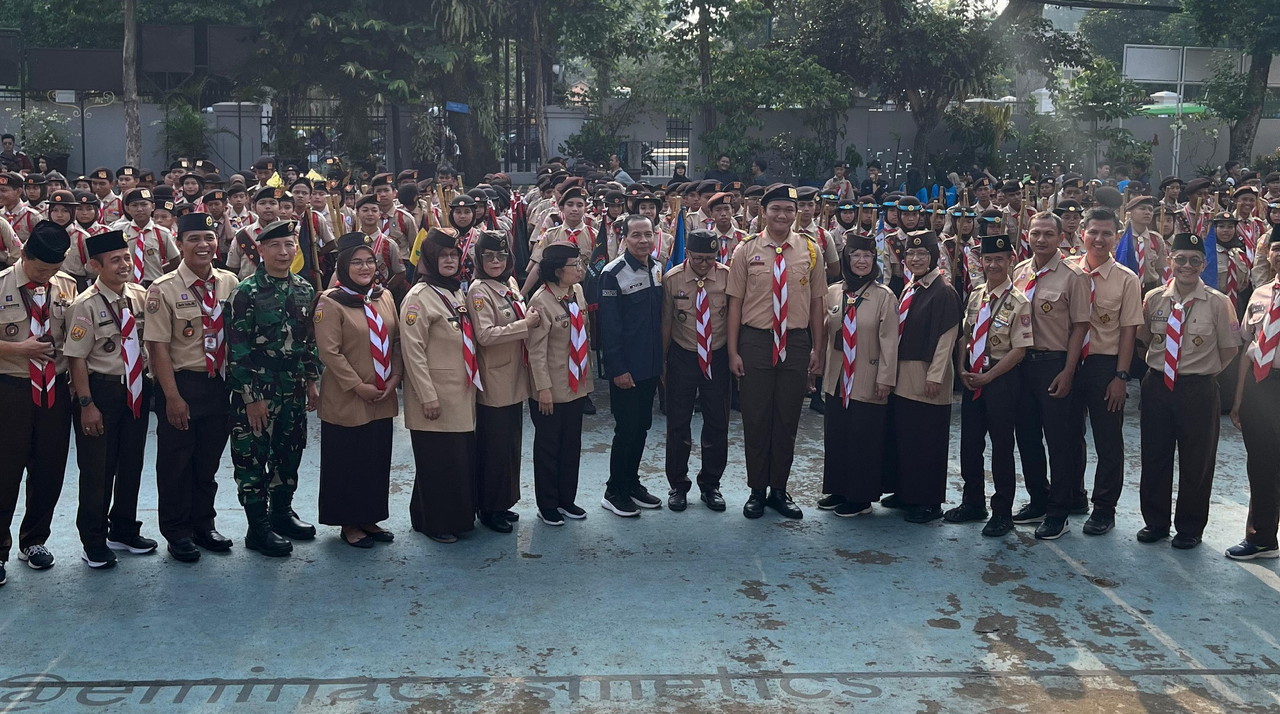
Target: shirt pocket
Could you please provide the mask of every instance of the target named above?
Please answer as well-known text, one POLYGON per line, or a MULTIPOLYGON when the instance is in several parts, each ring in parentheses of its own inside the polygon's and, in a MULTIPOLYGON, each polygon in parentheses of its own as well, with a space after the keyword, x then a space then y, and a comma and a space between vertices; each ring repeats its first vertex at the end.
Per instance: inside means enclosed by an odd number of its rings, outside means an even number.
POLYGON ((1067 313, 1067 306, 1065 296, 1065 292, 1061 290, 1049 290, 1037 288, 1035 295, 1035 301, 1034 310, 1041 315, 1053 315, 1055 312, 1066 315, 1067 313))
POLYGON ((1122 301, 1121 297, 1099 297, 1095 301, 1094 310, 1095 316, 1094 320, 1095 328, 1099 327, 1104 330, 1118 329, 1122 301))
POLYGON ((15 342, 21 341, 21 325, 27 318, 23 311, 17 308, 20 306, 15 306, 4 309, 0 309, 0 340, 15 342))

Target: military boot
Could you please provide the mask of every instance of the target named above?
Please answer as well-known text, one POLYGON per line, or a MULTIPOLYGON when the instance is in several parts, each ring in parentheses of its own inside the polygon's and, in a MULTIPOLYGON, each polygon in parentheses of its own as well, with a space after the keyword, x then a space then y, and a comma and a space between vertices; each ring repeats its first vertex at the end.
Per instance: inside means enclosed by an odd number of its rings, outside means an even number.
POLYGON ((292 550, 292 543, 272 530, 268 515, 266 503, 245 504, 244 508, 248 523, 248 530, 245 540, 245 547, 271 557, 281 557, 288 556, 292 550))
POLYGON ((271 503, 270 526, 277 534, 293 540, 310 540, 315 538, 317 529, 312 525, 301 521, 291 507, 294 492, 282 489, 271 491, 270 499, 271 503))

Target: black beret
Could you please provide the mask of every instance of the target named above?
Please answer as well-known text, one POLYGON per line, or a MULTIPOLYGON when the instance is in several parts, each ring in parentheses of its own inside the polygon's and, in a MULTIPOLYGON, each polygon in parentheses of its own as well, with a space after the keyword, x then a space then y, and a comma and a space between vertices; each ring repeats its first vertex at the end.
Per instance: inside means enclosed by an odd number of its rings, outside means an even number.
POLYGON ((624 205, 626 200, 626 196, 622 191, 614 190, 607 190, 604 195, 604 200, 607 205, 624 205))
POLYGON ((981 240, 981 251, 982 255, 1002 253, 1012 253, 1012 245, 1008 235, 1004 233, 995 234, 983 236, 981 240))
POLYGON ((266 156, 261 156, 252 165, 252 170, 257 170, 274 171, 275 165, 274 160, 266 156))
POLYGON ((266 226, 264 230, 257 238, 257 242, 261 244, 267 240, 286 238, 295 236, 296 222, 291 220, 278 220, 266 226))
POLYGON ((474 196, 467 193, 455 195, 449 203, 449 208, 464 207, 473 209, 477 207, 477 202, 474 196))
POLYGON ((796 199, 802 201, 816 201, 819 193, 819 189, 807 186, 804 186, 796 188, 796 199))
POLYGON ((86 205, 95 207, 99 206, 100 202, 96 195, 89 191, 73 191, 77 204, 82 205, 86 205))
POLYGON ((191 172, 193 173, 187 173, 180 176, 177 182, 179 186, 188 179, 195 179, 202 187, 205 185, 206 181, 205 177, 199 174, 191 172))
POLYGON ((721 205, 731 205, 731 194, 724 192, 719 192, 711 197, 705 204, 706 209, 714 208, 721 205))
POLYGON ((202 200, 203 202, 216 201, 226 201, 228 197, 228 193, 220 189, 216 189, 207 192, 203 195, 202 200))
POLYGON ((357 210, 363 206, 372 204, 377 206, 377 198, 371 194, 362 197, 356 201, 355 206, 357 210))
POLYGON ((1191 194, 1203 190, 1209 189, 1212 185, 1209 179, 1201 177, 1199 177, 1187 183, 1184 190, 1187 194, 1191 194))
POLYGON ((1205 249, 1204 240, 1196 234, 1183 232, 1174 235, 1171 244, 1171 250, 1190 250, 1204 253, 1205 249))
POLYGON ((113 177, 112 173, 107 167, 100 167, 93 170, 88 176, 89 179, 94 180, 104 180, 111 181, 113 177))
POLYGON ((282 189, 268 186, 260 189, 253 195, 253 202, 257 202, 263 200, 279 200, 283 197, 284 193, 282 189))
POLYGON ((1058 203, 1054 210, 1054 213, 1061 216, 1067 213, 1083 213, 1083 206, 1077 201, 1069 198, 1058 203))
POLYGON ((686 239, 686 251, 700 253, 718 253, 720 246, 720 241, 714 232, 703 229, 698 229, 689 233, 686 239))
POLYGON ((588 197, 587 191, 581 185, 573 185, 563 189, 557 205, 563 206, 569 200, 573 198, 581 199, 585 201, 588 197))
POLYGON ((1183 181, 1179 177, 1175 176, 1169 176, 1162 180, 1158 187, 1163 190, 1170 185, 1175 184, 1182 185, 1183 181))
POLYGON ((697 184, 697 190, 698 194, 715 193, 720 190, 720 184, 717 180, 711 179, 705 179, 697 184))
POLYGON ((389 173, 381 173, 372 177, 370 181, 370 187, 375 188, 381 186, 391 186, 393 183, 393 176, 389 173))
POLYGON ((126 250, 128 247, 122 231, 116 230, 102 233, 85 238, 84 242, 87 254, 91 257, 118 250, 126 250))
POLYGON ((425 240, 442 247, 449 248, 458 249, 458 239, 457 232, 451 228, 444 228, 432 227, 425 236, 425 240))
POLYGON ((154 195, 151 189, 145 188, 136 188, 126 193, 123 200, 125 205, 128 205, 138 201, 154 201, 154 195))
POLYGON ((247 193, 247 189, 243 183, 233 182, 227 189, 227 196, 236 195, 244 193, 247 193))
POLYGON ((70 238, 66 228, 52 221, 42 220, 33 227, 31 232, 23 246, 23 253, 30 258, 44 263, 57 264, 63 262, 70 245, 70 238))
POLYGON ((476 240, 477 251, 509 251, 509 243, 505 233, 501 231, 491 230, 480 231, 480 233, 476 240))
POLYGON ((397 183, 408 180, 417 181, 418 177, 418 171, 414 169, 406 169, 399 172, 396 177, 397 183))
POLYGON ((196 231, 214 231, 214 221, 212 216, 207 213, 198 213, 192 212, 182 216, 178 219, 177 226, 177 232, 180 237, 185 233, 196 231))
POLYGON ((341 235, 336 242, 336 250, 340 253, 353 249, 369 245, 369 237, 361 232, 357 231, 341 235))
POLYGON ((764 195, 761 198, 761 205, 766 206, 770 203, 776 201, 788 201, 794 203, 798 200, 798 193, 796 187, 789 184, 780 183, 776 183, 766 188, 764 195))
POLYGON ((939 244, 936 234, 931 230, 920 230, 909 233, 905 242, 907 249, 916 248, 926 248, 935 247, 939 244))
POLYGON ((1238 223, 1239 219, 1232 213, 1228 211, 1224 211, 1213 216, 1213 223, 1238 223))
POLYGON ((1063 189, 1068 188, 1084 188, 1084 179, 1077 175, 1069 175, 1064 177, 1061 186, 1063 189))
POLYGON ((757 198, 762 197, 765 191, 765 187, 758 185, 753 185, 746 188, 744 192, 743 191, 744 198, 757 198))
POLYGON ((844 252, 846 256, 854 251, 859 250, 869 251, 874 254, 878 251, 874 236, 860 233, 849 232, 845 234, 845 245, 844 252))
POLYGON ((139 173, 136 167, 125 165, 116 170, 115 175, 117 178, 125 176, 131 176, 136 177, 139 173))
POLYGON ((580 250, 577 246, 570 243, 551 243, 544 247, 542 256, 544 260, 571 260, 580 255, 580 250))

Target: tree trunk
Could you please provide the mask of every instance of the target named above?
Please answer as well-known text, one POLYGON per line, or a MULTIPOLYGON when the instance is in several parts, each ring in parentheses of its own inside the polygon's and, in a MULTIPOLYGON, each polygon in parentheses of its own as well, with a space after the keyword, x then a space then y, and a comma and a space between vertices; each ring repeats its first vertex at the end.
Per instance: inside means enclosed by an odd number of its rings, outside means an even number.
MULTIPOLYGON (((706 133, 716 129, 716 116, 714 107, 709 99, 712 79, 710 25, 711 21, 709 4, 705 2, 699 2, 697 6, 699 15, 698 24, 698 44, 699 82, 701 93, 704 100, 701 104, 702 131, 706 133)), ((694 156, 688 156, 689 161, 688 171, 692 174, 694 156)), ((709 161, 713 157, 707 156, 703 157, 709 161)))
POLYGON ((1251 63, 1248 75, 1249 95, 1257 98, 1248 114, 1233 125, 1230 132, 1230 158, 1246 164, 1251 160, 1254 143, 1262 114, 1263 105, 1269 80, 1269 74, 1272 57, 1271 53, 1255 49, 1250 56, 1251 63))
MULTIPOLYGON (((915 123, 916 131, 913 141, 911 154, 912 168, 916 169, 923 177, 928 175, 927 171, 929 162, 928 145, 930 136, 941 122, 942 114, 942 108, 929 101, 911 102, 912 117, 915 123)), ((899 183, 905 180, 905 172, 899 171, 895 168, 895 172, 900 175, 894 177, 895 183, 899 183)))
POLYGON ((539 8, 543 4, 530 0, 528 11, 529 61, 525 63, 527 81, 533 89, 532 96, 532 109, 538 142, 538 160, 531 168, 535 171, 548 157, 546 108, 547 100, 544 66, 546 60, 540 28, 539 8))
POLYGON ((125 159, 127 164, 137 167, 141 165, 141 133, 137 79, 137 33, 136 10, 137 0, 124 0, 123 9, 124 34, 123 39, 123 99, 125 119, 125 159))

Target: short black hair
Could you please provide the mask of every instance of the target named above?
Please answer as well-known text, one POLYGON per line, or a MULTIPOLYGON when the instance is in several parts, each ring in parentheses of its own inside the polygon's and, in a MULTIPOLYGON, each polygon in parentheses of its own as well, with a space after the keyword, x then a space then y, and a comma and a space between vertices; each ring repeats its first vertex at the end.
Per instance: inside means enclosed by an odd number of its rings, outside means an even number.
POLYGON ((717 156, 717 161, 721 158, 727 158, 731 160, 733 159, 726 153, 722 153, 717 156))
POLYGON ((767 171, 768 167, 767 162, 761 158, 757 158, 752 162, 759 167, 762 172, 767 171))
POLYGON ((1099 206, 1090 209, 1084 213, 1081 224, 1082 230, 1086 228, 1091 221, 1109 221, 1113 223, 1118 232, 1121 226, 1121 221, 1115 212, 1109 208, 1099 206))
POLYGON ((574 259, 571 257, 566 257, 544 256, 538 265, 539 271, 539 279, 544 284, 560 285, 559 278, 557 275, 558 270, 564 268, 568 261, 574 259))
POLYGON ((8 139, 16 142, 16 137, 11 133, 0 134, 0 140, 8 139))
POLYGON ((1224 165, 1224 169, 1229 172, 1234 168, 1239 167, 1240 162, 1235 160, 1229 160, 1224 165))

